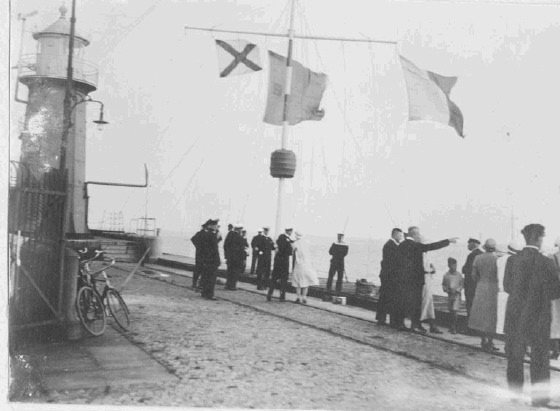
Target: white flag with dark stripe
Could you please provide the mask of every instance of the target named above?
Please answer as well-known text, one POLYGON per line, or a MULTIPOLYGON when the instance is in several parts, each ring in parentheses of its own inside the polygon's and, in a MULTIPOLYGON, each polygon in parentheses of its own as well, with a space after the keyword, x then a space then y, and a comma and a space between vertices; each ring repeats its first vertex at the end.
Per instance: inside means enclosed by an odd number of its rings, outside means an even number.
POLYGON ((456 77, 446 77, 430 71, 420 69, 410 61, 402 56, 400 56, 400 60, 404 75, 408 97, 409 111, 409 120, 425 120, 437 122, 449 125, 455 129, 459 136, 463 137, 463 116, 459 108, 455 103, 451 101, 449 95, 458 78, 456 77))
POLYGON ((262 66, 260 60, 260 54, 258 46, 245 40, 220 40, 216 39, 219 73, 221 77, 251 73, 262 70, 262 66))

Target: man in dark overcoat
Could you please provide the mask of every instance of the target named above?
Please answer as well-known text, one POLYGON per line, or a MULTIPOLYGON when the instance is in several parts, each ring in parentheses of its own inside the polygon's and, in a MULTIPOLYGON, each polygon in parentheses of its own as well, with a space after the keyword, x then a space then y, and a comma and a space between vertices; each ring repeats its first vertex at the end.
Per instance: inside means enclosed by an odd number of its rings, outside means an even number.
POLYGON ((228 267, 226 284, 225 289, 228 290, 235 290, 239 275, 244 271, 247 254, 245 246, 246 242, 241 233, 243 229, 243 225, 237 224, 228 236, 228 260, 228 267))
MULTIPOLYGON (((421 324, 422 291, 425 280, 425 269, 423 257, 423 253, 443 248, 456 241, 456 237, 429 244, 421 244, 421 235, 418 227, 413 226, 409 228, 405 240, 399 245, 397 259, 398 263, 396 287, 397 285, 398 302, 401 310, 406 307, 406 311, 411 320, 411 329, 421 332, 426 332, 426 330, 421 324)), ((400 328, 405 329, 404 323, 400 328)))
POLYGON ((193 270, 192 287, 193 289, 197 289, 199 285, 198 281, 201 275, 202 271, 202 259, 201 255, 202 251, 201 242, 205 231, 207 231, 207 227, 206 223, 202 225, 201 230, 196 233, 191 239, 191 241, 195 247, 195 266, 193 270))
POLYGON ((348 253, 349 249, 348 245, 344 241, 344 234, 340 232, 337 236, 337 242, 333 243, 332 244, 329 250, 329 254, 332 256, 329 269, 327 283, 326 287, 328 291, 331 291, 333 281, 335 273, 337 274, 336 289, 336 293, 341 293, 342 289, 343 276, 345 271, 345 264, 344 260, 348 253))
POLYGON ((394 308, 395 304, 395 285, 397 266, 397 249, 399 244, 404 238, 403 231, 399 228, 394 228, 391 233, 391 238, 387 241, 383 247, 382 252, 381 270, 379 275, 381 282, 376 317, 378 324, 385 325, 387 322, 387 314, 389 314, 391 325, 395 327, 399 327, 404 325, 404 316, 400 313, 396 312, 394 308))
POLYGON ((467 324, 469 319, 476 288, 476 283, 472 275, 472 271, 474 260, 477 256, 483 254, 483 251, 479 248, 481 243, 478 239, 470 238, 468 241, 467 247, 470 252, 462 268, 462 273, 464 276, 464 288, 466 304, 467 314, 467 324))
POLYGON ((254 236, 251 241, 251 256, 252 254, 251 265, 250 274, 255 274, 256 264, 259 256, 259 252, 257 244, 260 242, 263 236, 262 232, 263 232, 261 227, 258 231, 257 235, 254 236))
POLYGON ((231 237, 234 235, 233 224, 229 223, 231 224, 228 224, 228 231, 225 237, 223 245, 224 255, 225 261, 226 259, 226 264, 227 276, 229 276, 231 271, 232 271, 232 266, 230 262, 231 237))
POLYGON ((293 248, 292 245, 293 241, 291 237, 293 230, 292 228, 286 228, 284 233, 279 236, 276 242, 277 244, 277 252, 275 256, 273 270, 266 301, 271 301, 272 295, 277 282, 279 282, 280 296, 280 302, 284 302, 289 272, 289 259, 293 252, 293 248))
POLYGON ((558 407, 559 403, 555 405, 550 404, 549 384, 550 379, 549 358, 549 346, 551 319, 551 300, 560 298, 560 283, 559 274, 552 260, 544 256, 540 252, 545 231, 544 225, 536 224, 530 224, 522 230, 527 246, 514 257, 509 259, 504 276, 504 289, 509 295, 507 304, 504 331, 506 338, 506 354, 508 359, 507 372, 508 387, 516 394, 522 394, 524 380, 523 359, 526 351, 526 347, 530 347, 531 354, 530 373, 532 388, 532 405, 536 407, 558 407))
POLYGON ((202 297, 211 300, 217 300, 214 296, 214 291, 217 273, 217 269, 221 263, 218 248, 218 220, 209 219, 205 224, 207 228, 202 234, 200 240, 202 267, 202 276, 201 281, 202 291, 201 293, 202 297))
POLYGON ((263 290, 267 288, 270 279, 271 267, 271 261, 272 251, 276 249, 275 243, 268 235, 269 231, 269 227, 263 227, 262 233, 259 237, 256 247, 258 255, 258 259, 256 271, 257 275, 257 290, 263 290))

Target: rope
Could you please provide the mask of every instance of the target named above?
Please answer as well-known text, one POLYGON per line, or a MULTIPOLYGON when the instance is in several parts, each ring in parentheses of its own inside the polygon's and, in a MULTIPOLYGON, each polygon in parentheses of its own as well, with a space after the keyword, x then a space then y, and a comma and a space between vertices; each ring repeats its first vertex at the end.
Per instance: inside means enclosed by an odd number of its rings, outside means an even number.
MULTIPOLYGON (((327 76, 327 83, 332 90, 335 98, 335 101, 339 110, 342 115, 344 121, 345 127, 347 127, 349 133, 357 149, 357 153, 360 160, 363 162, 364 158, 362 154, 362 150, 358 142, 356 137, 352 131, 349 124, 348 120, 340 103, 340 100, 330 80, 329 76, 327 76)), ((323 71, 325 71, 326 65, 325 65, 317 47, 317 43, 315 41, 315 48, 318 60, 323 71)), ((304 14, 303 18, 305 22, 307 28, 310 33, 309 26, 307 19, 304 14)))
MULTIPOLYGON (((163 0, 156 0, 156 3, 151 6, 143 13, 129 26, 125 30, 124 35, 118 34, 119 38, 114 41, 110 40, 110 48, 108 48, 112 53, 118 45, 118 44, 122 42, 127 36, 131 34, 134 29, 150 14, 151 14, 162 1, 163 0)), ((98 63, 100 67, 111 55, 109 52, 105 53, 105 57, 101 59, 98 63)), ((117 35, 113 36, 117 38, 117 35)))

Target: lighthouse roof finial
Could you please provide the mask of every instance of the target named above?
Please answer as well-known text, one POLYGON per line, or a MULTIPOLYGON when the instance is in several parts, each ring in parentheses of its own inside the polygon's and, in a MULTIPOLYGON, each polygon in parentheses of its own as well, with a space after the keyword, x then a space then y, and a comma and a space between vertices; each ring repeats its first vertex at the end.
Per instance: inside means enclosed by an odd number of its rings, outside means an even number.
MULTIPOLYGON (((69 36, 71 30, 70 23, 65 17, 68 10, 64 2, 59 8, 61 15, 55 22, 46 28, 33 34, 33 38, 37 40, 38 39, 44 36, 50 36, 54 35, 58 36, 62 35, 65 36, 69 36)), ((77 31, 75 33, 75 39, 78 41, 75 43, 75 47, 79 47, 88 46, 90 42, 82 35, 77 31)))
POLYGON ((63 3, 59 9, 60 14, 61 12, 61 17, 64 18, 65 18, 66 14, 68 10, 64 2, 63 3))

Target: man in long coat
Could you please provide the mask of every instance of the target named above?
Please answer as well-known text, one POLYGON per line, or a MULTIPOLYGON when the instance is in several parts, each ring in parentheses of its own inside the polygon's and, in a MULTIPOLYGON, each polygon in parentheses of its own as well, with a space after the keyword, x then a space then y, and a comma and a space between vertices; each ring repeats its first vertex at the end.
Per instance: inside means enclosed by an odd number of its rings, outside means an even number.
POLYGON ((506 336, 506 352, 508 360, 507 373, 508 386, 514 392, 520 394, 523 388, 524 380, 523 363, 526 347, 530 347, 531 351, 530 376, 533 387, 532 394, 532 406, 550 407, 549 388, 550 375, 549 362, 549 347, 551 316, 551 300, 560 298, 560 281, 558 272, 552 260, 544 256, 540 252, 545 231, 544 225, 536 224, 530 224, 521 230, 527 245, 506 267, 504 278, 504 289, 509 295, 507 305, 504 331, 506 336))
POLYGON ((230 262, 231 258, 230 252, 231 248, 231 239, 234 234, 233 225, 232 223, 228 224, 228 232, 225 237, 223 247, 225 260, 226 260, 227 273, 228 277, 232 271, 233 270, 232 265, 230 262))
POLYGON ((197 289, 199 284, 198 281, 202 273, 202 255, 201 257, 202 252, 201 241, 205 231, 207 231, 207 227, 206 223, 202 225, 201 230, 196 233, 191 239, 191 241, 195 247, 195 266, 193 270, 192 287, 193 289, 197 289))
MULTIPOLYGON (((423 253, 443 248, 456 241, 456 237, 429 244, 421 243, 420 229, 414 226, 409 228, 405 240, 399 245, 398 249, 397 291, 400 308, 407 307, 407 312, 411 320, 411 329, 426 333, 426 329, 422 327, 420 320, 421 316, 422 294, 425 278, 425 271, 424 266, 423 253)), ((399 328, 404 329, 404 324, 399 328)))
POLYGON ((280 302, 284 302, 289 272, 289 259, 293 252, 291 235, 294 229, 290 228, 287 228, 284 233, 279 236, 277 240, 277 252, 274 261, 274 265, 272 273, 272 278, 270 282, 267 297, 267 301, 271 301, 272 295, 277 282, 280 282, 279 288, 280 290, 280 302))
POLYGON ((257 244, 259 244, 260 243, 263 236, 262 231, 263 233, 262 229, 263 228, 259 229, 257 235, 254 236, 251 241, 251 250, 252 250, 251 254, 252 258, 251 259, 251 263, 250 274, 255 274, 256 264, 258 260, 259 254, 259 252, 257 244))
POLYGON ((276 249, 274 242, 268 235, 269 231, 269 227, 263 227, 263 234, 259 236, 256 245, 258 256, 257 266, 256 270, 257 276, 257 290, 263 290, 267 288, 270 279, 271 267, 271 259, 272 251, 276 249))
POLYGON ((392 326, 397 327, 404 325, 404 315, 395 311, 395 285, 397 266, 397 249, 399 244, 404 238, 401 228, 394 228, 391 233, 391 238, 387 241, 383 247, 382 252, 381 270, 379 275, 381 282, 377 307, 376 319, 379 324, 386 324, 386 319, 389 313, 392 326))
POLYGON ((207 228, 203 233, 200 240, 202 267, 202 276, 201 281, 202 291, 201 293, 202 297, 211 300, 217 300, 214 296, 214 291, 217 273, 217 269, 221 263, 218 248, 218 237, 217 233, 218 227, 218 220, 209 219, 205 224, 207 228))
POLYGON ((478 239, 470 238, 467 246, 469 251, 471 251, 467 257, 465 264, 462 268, 462 272, 464 276, 464 289, 466 302, 467 316, 467 322, 470 315, 471 309, 476 289, 476 284, 472 276, 472 271, 474 260, 477 256, 482 254, 483 252, 479 247, 481 243, 478 239))
POLYGON ((239 224, 234 226, 234 228, 228 236, 228 261, 227 259, 228 266, 227 277, 225 289, 228 290, 237 290, 236 285, 240 274, 243 273, 247 256, 245 247, 246 241, 241 234, 243 227, 239 224))

